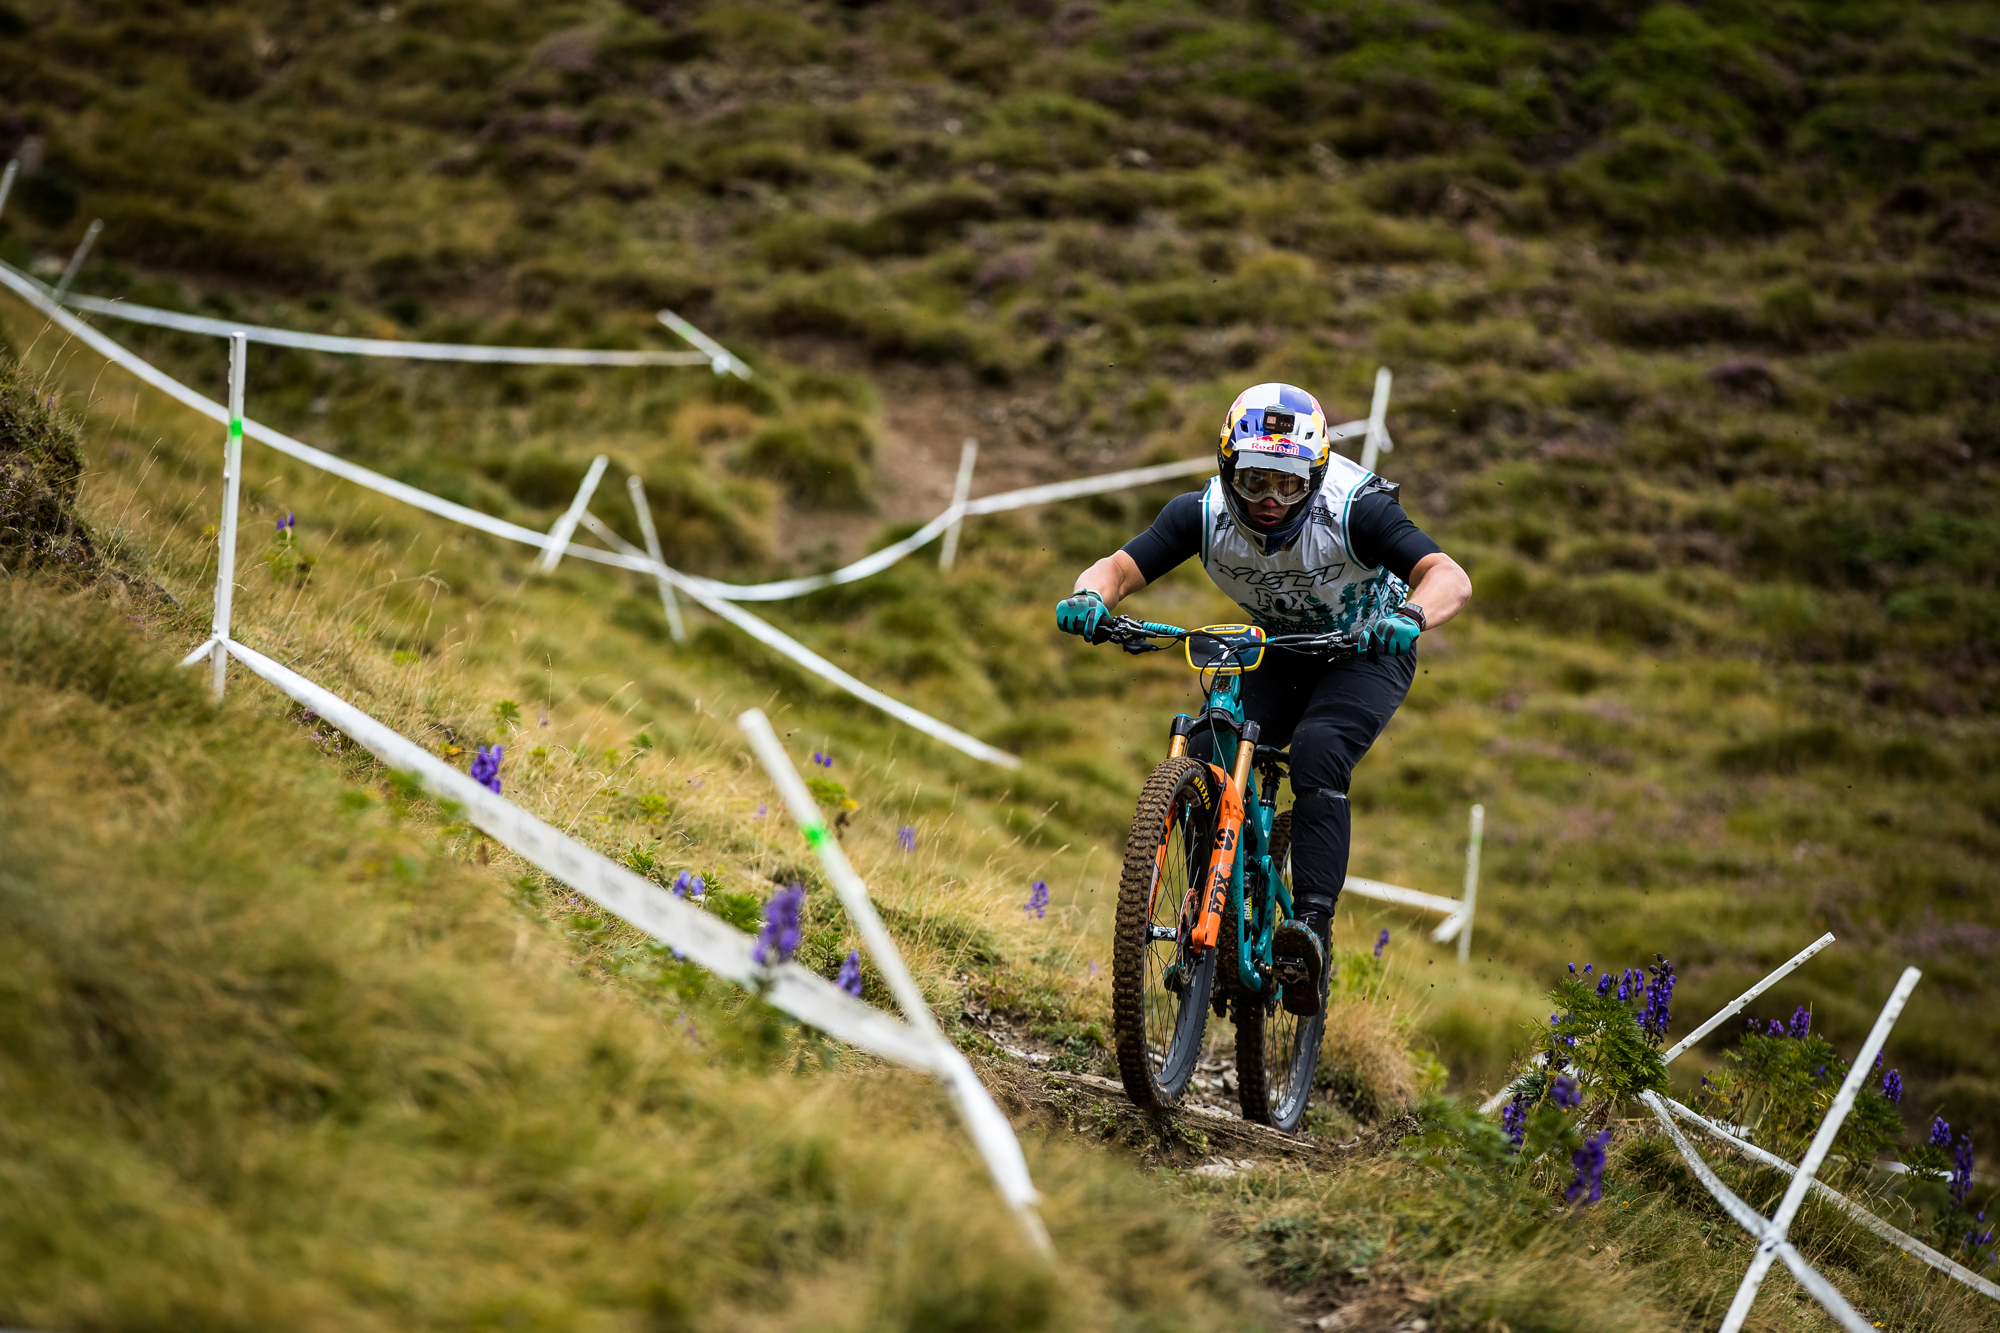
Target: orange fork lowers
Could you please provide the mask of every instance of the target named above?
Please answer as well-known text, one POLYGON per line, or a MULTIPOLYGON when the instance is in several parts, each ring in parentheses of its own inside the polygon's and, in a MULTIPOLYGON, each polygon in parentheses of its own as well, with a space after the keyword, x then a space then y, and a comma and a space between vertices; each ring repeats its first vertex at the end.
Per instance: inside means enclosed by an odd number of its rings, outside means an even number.
MULTIPOLYGON (((1221 790, 1220 807, 1217 812, 1213 846, 1207 876, 1207 886, 1191 941, 1200 948, 1213 948, 1217 944, 1221 923, 1226 910, 1238 843, 1245 818, 1241 787, 1217 765, 1210 764, 1221 790)), ((1251 747, 1239 744, 1239 753, 1246 755, 1251 747)), ((1238 764, 1247 771, 1247 762, 1238 764)))

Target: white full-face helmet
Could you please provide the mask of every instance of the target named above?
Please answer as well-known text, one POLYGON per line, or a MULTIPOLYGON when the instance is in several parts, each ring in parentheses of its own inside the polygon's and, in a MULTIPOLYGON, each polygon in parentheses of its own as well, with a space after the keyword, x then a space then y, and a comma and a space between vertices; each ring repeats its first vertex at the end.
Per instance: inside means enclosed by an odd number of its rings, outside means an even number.
POLYGON ((1316 397, 1291 384, 1265 383, 1244 390, 1234 401, 1221 427, 1218 452, 1223 498, 1240 532, 1264 555, 1285 549, 1303 530, 1311 500, 1324 480, 1330 453, 1327 418, 1316 397), (1286 503, 1283 513, 1271 522, 1259 522, 1253 515, 1253 504, 1268 494, 1286 503))

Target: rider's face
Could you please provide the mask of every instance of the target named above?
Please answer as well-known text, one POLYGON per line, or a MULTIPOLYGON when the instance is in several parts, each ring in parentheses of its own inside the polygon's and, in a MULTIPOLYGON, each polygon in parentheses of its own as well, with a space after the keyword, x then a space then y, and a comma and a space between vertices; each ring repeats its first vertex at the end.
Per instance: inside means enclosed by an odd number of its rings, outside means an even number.
POLYGON ((1253 520, 1260 525, 1273 525, 1282 520, 1289 507, 1274 496, 1268 495, 1250 504, 1250 513, 1253 520))

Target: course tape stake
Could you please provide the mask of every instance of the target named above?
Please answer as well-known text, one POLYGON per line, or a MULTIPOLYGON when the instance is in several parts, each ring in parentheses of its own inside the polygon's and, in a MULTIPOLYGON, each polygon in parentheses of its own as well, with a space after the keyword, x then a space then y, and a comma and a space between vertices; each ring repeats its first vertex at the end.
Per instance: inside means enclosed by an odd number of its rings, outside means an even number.
POLYGON ((1001 1193, 1015 1211, 1031 1241, 1044 1256, 1053 1257, 1052 1245, 1037 1210, 1039 1199, 1016 1134, 966 1060, 938 1028, 928 1004, 877 913, 864 883, 827 827, 818 806, 765 714, 754 708, 740 715, 737 723, 787 805, 798 828, 817 855, 828 878, 910 1025, 926 1035, 934 1044, 937 1063, 952 1092, 959 1111, 1001 1193))

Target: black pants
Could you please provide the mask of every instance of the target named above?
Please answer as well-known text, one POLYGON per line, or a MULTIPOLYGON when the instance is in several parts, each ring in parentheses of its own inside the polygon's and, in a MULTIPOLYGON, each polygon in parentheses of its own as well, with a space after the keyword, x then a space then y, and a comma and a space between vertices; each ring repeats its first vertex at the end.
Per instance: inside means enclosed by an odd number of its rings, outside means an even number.
MULTIPOLYGON (((1352 819, 1347 794, 1353 771, 1405 698, 1415 675, 1415 655, 1375 660, 1356 658, 1331 663, 1273 648, 1260 668, 1242 678, 1245 715, 1261 726, 1260 744, 1290 747, 1290 778, 1294 794, 1292 840, 1294 906, 1320 905, 1330 918, 1347 875, 1352 819)), ((1212 737, 1205 730, 1190 738, 1190 755, 1211 761, 1212 737)))

